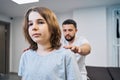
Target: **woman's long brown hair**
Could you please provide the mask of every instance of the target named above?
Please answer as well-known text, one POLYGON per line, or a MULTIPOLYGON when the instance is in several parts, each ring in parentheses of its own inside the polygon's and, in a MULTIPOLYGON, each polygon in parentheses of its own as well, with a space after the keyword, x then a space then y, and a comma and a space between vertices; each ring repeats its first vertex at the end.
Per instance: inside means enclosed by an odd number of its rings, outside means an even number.
POLYGON ((61 31, 57 20, 56 16, 50 9, 43 7, 33 7, 35 8, 30 8, 27 12, 25 16, 24 22, 24 26, 23 31, 24 29, 24 35, 26 39, 30 45, 29 49, 37 50, 38 46, 37 48, 37 43, 34 42, 31 38, 28 31, 29 26, 28 25, 28 18, 29 14, 33 11, 38 12, 46 21, 48 25, 48 28, 51 34, 50 41, 51 45, 51 49, 58 49, 61 45, 60 41, 61 37, 61 31))

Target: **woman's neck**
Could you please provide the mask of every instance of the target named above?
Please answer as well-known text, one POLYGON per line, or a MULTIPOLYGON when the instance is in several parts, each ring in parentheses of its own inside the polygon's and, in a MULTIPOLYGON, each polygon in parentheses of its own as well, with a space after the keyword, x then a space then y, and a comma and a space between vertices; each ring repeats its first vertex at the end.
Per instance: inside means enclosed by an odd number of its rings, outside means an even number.
POLYGON ((48 53, 54 50, 52 49, 50 44, 44 45, 39 45, 38 43, 38 46, 37 53, 41 55, 42 55, 50 54, 48 53))

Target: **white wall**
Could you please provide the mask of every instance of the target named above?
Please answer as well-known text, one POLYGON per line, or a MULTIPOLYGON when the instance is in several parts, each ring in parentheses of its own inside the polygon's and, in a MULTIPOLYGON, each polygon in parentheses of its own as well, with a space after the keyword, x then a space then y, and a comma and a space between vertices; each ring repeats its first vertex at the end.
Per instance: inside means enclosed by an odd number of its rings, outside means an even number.
POLYGON ((13 29, 12 33, 13 37, 12 40, 13 38, 12 43, 13 43, 12 46, 13 56, 12 60, 14 64, 12 66, 12 72, 18 72, 18 69, 20 57, 23 52, 24 49, 28 48, 28 44, 24 37, 23 30, 23 18, 17 17, 19 18, 15 18, 13 21, 13 29))
POLYGON ((107 60, 108 62, 107 43, 107 37, 106 26, 107 28, 106 21, 106 7, 95 7, 95 8, 79 9, 74 11, 74 17, 73 15, 74 21, 75 19, 78 24, 78 30, 79 28, 78 32, 79 30, 78 35, 80 35, 85 36, 90 42, 92 49, 91 54, 86 57, 86 63, 87 65, 102 66, 106 66, 108 65, 107 60))
POLYGON ((57 16, 60 27, 62 27, 62 22, 65 20, 70 18, 71 20, 73 17, 73 11, 69 12, 68 12, 61 14, 56 14, 56 16, 57 16))

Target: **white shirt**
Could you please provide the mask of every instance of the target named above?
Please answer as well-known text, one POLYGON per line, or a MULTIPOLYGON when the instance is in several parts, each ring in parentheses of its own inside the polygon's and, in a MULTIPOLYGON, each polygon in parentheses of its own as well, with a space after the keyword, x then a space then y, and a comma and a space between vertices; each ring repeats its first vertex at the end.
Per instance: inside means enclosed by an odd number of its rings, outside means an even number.
MULTIPOLYGON (((76 53, 75 52, 75 56, 76 56, 79 67, 80 71, 82 75, 83 80, 87 80, 87 71, 85 65, 85 57, 87 57, 76 53)), ((72 45, 79 46, 85 43, 89 43, 88 40, 83 37, 76 37, 73 43, 72 44, 72 45)), ((63 43, 63 47, 65 45, 69 45, 68 40, 67 42, 64 38, 63 43)))
POLYGON ((21 76, 22 76, 23 80, 82 80, 80 71, 79 70, 77 62, 75 57, 73 53, 69 50, 65 50, 64 48, 59 48, 61 49, 53 51, 49 54, 44 56, 42 56, 35 52, 37 51, 29 50, 24 52, 21 57, 20 62, 18 75, 21 76))

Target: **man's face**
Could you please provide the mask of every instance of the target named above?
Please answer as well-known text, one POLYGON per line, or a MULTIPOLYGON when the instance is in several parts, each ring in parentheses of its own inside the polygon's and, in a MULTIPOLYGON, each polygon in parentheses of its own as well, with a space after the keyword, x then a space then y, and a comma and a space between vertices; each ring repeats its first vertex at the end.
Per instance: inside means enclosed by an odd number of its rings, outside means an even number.
POLYGON ((67 41, 71 41, 74 40, 77 30, 74 26, 73 24, 64 24, 66 25, 62 25, 63 32, 64 36, 67 41))

